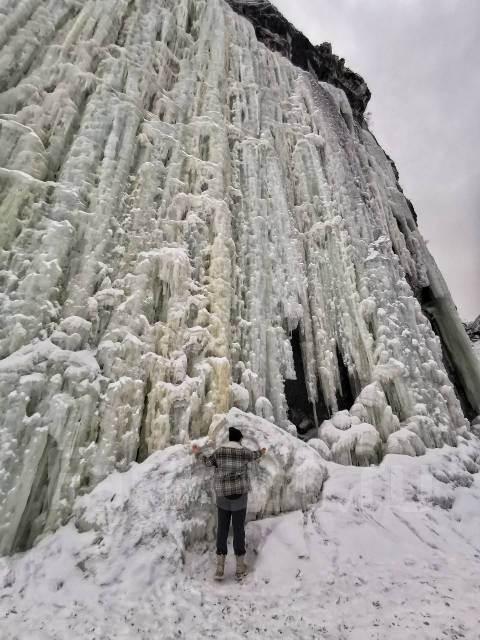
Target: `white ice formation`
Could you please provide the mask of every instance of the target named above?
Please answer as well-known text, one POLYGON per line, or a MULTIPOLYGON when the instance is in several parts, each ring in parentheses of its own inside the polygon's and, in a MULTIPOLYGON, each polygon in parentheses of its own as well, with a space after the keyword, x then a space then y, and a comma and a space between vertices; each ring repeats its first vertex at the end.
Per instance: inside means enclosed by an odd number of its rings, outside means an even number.
POLYGON ((320 454, 343 463, 372 464, 388 452, 414 454, 455 439, 480 412, 480 369, 444 282, 418 230, 412 209, 399 188, 395 169, 341 89, 322 82, 258 41, 252 24, 220 0, 21 0, 3 0, 0 5, 0 496, 0 552, 27 548, 39 532, 55 528, 69 517, 75 496, 89 491, 113 471, 123 471, 158 450, 206 435, 213 421, 234 407, 268 420, 290 432, 321 437, 320 454))

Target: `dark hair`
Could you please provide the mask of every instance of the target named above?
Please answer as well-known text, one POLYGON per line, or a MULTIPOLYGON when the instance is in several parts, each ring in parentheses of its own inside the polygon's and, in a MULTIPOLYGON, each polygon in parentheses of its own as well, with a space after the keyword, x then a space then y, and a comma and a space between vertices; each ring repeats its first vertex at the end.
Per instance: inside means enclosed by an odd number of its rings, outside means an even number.
POLYGON ((230 441, 239 442, 242 440, 243 436, 240 430, 239 430, 234 427, 230 427, 229 430, 229 439, 230 441))

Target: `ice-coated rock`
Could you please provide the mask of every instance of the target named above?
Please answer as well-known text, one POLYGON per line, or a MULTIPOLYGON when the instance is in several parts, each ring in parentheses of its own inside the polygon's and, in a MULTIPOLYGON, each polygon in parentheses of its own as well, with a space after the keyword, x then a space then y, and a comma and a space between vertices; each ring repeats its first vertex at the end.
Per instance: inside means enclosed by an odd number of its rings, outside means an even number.
POLYGON ((332 455, 330 449, 326 443, 322 440, 318 438, 313 438, 308 441, 308 445, 312 447, 324 460, 329 461, 332 459, 332 455))
MULTIPOLYGON (((213 470, 204 466, 200 459, 191 454, 189 445, 176 445, 154 454, 141 465, 135 465, 125 473, 114 472, 89 494, 77 500, 73 516, 77 527, 82 531, 96 530, 116 549, 125 548, 127 539, 149 546, 158 545, 158 539, 162 538, 162 552, 168 559, 181 560, 183 552, 191 544, 212 539, 215 531, 216 511, 213 487, 213 470)), ((215 427, 210 435, 211 449, 205 448, 206 453, 228 441, 228 426, 240 428, 244 436, 243 445, 251 449, 268 448, 267 454, 258 461, 249 465, 252 488, 248 501, 247 520, 304 508, 318 500, 327 473, 321 457, 309 446, 266 420, 232 409, 215 427)), ((128 553, 135 553, 135 543, 128 553)))
POLYGON ((345 430, 350 428, 352 424, 352 417, 348 410, 343 410, 345 411, 338 412, 333 416, 331 420, 335 428, 342 430, 345 430))
POLYGON ((390 435, 387 441, 386 448, 386 452, 389 454, 397 454, 413 456, 417 456, 422 455, 426 452, 426 448, 423 442, 417 434, 411 430, 403 428, 398 431, 390 435))
POLYGON ((382 459, 382 450, 380 434, 374 426, 367 423, 362 423, 354 425, 345 431, 341 431, 339 437, 332 446, 332 458, 335 462, 346 465, 368 466, 372 464, 376 464, 382 459))

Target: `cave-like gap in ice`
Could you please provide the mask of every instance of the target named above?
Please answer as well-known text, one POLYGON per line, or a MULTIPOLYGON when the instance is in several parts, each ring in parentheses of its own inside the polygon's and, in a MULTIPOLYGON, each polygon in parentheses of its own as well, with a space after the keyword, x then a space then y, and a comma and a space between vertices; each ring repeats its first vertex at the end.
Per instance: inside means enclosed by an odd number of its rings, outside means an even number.
POLYGON ((302 435, 313 433, 322 421, 328 418, 329 414, 324 402, 323 394, 319 388, 318 402, 311 402, 309 398, 305 375, 304 357, 302 353, 302 346, 301 329, 298 327, 291 332, 290 341, 293 357, 294 367, 296 379, 285 379, 285 393, 288 409, 288 418, 297 428, 298 432, 302 435))
POLYGON ((338 366, 340 383, 336 392, 337 406, 338 410, 349 410, 354 403, 356 396, 360 389, 358 389, 356 393, 352 385, 350 373, 347 366, 344 361, 344 357, 337 343, 336 348, 336 354, 338 366))

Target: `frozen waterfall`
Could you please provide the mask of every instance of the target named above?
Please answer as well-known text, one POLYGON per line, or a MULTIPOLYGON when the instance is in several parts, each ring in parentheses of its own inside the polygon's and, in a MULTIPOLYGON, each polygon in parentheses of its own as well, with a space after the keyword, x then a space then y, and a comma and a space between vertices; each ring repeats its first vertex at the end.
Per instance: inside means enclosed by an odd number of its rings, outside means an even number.
POLYGON ((158 450, 206 435, 212 423, 234 407, 268 420, 288 431, 315 437, 320 455, 347 464, 375 464, 388 452, 418 455, 428 448, 453 443, 480 411, 480 369, 444 282, 419 233, 412 208, 399 188, 395 169, 339 86, 322 82, 258 40, 253 25, 221 0, 2 0, 0 36, 0 552, 27 548, 41 531, 54 529, 70 516, 75 496, 90 490, 115 469, 121 471, 158 450))

